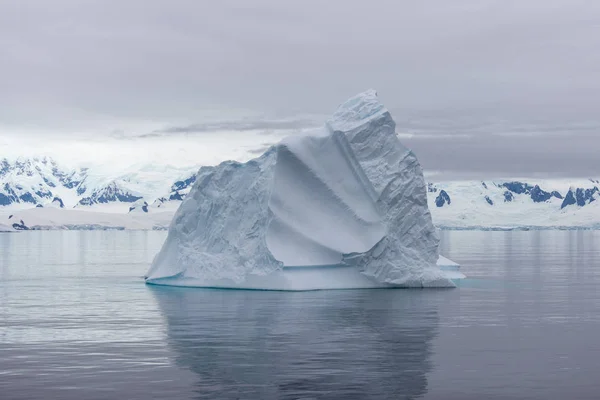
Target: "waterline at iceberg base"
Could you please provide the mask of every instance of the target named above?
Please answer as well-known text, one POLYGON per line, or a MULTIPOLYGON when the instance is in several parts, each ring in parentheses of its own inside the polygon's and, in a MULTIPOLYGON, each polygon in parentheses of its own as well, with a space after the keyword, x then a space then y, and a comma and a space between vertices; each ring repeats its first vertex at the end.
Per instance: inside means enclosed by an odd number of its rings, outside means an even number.
POLYGON ((462 278, 457 265, 438 255, 439 240, 427 205, 426 186, 420 164, 414 154, 400 143, 395 132, 395 123, 386 108, 379 102, 375 91, 370 90, 345 101, 322 128, 286 138, 259 157, 246 163, 227 161, 217 166, 201 168, 194 186, 174 216, 167 239, 146 275, 147 283, 184 286, 281 290, 299 290, 398 287, 454 287, 453 279, 462 278))
MULTIPOLYGON (((361 273, 358 268, 346 265, 284 267, 266 275, 249 274, 242 282, 236 282, 230 279, 208 279, 177 275, 170 277, 148 280, 148 284, 189 287, 266 290, 296 291, 344 289, 392 288, 402 286, 391 283, 381 283, 361 273)), ((459 265, 441 257, 437 265, 448 279, 457 280, 466 278, 459 270, 459 265)), ((425 287, 449 287, 446 280, 429 282, 425 287)))

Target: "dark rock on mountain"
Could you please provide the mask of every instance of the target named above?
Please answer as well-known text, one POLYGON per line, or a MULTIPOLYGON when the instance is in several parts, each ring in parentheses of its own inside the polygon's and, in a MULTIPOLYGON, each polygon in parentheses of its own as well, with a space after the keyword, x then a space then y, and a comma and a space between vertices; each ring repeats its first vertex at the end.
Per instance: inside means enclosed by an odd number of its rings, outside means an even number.
POLYGON ((573 191, 571 190, 569 190, 562 203, 561 208, 562 209, 570 205, 576 204, 577 202, 573 191))
POLYGON ((450 197, 445 190, 441 190, 435 201, 436 206, 438 207, 442 207, 446 204, 450 205, 451 201, 450 197))
POLYGON ((530 192, 533 188, 533 186, 529 185, 528 184, 516 181, 512 181, 514 182, 507 182, 502 184, 501 186, 516 194, 529 194, 530 192))
POLYGON ((195 174, 184 180, 177 181, 172 185, 171 190, 172 191, 177 191, 189 188, 195 182, 197 178, 197 174, 195 174))
POLYGON ((9 205, 13 203, 13 199, 10 197, 2 193, 0 193, 0 206, 5 206, 9 205))
POLYGON ((52 202, 52 203, 60 208, 64 208, 64 204, 61 198, 55 196, 52 202))
POLYGON ((37 202, 36 200, 31 193, 27 192, 19 196, 20 202, 22 202, 36 204, 37 202))
POLYGON ((133 203, 143 198, 133 194, 119 187, 116 182, 112 182, 111 184, 96 190, 89 196, 80 200, 78 204, 86 206, 97 204, 106 204, 112 202, 122 202, 133 203))
POLYGON ((535 185, 533 189, 532 188, 530 192, 531 198, 536 203, 548 201, 549 199, 553 197, 552 193, 547 192, 543 190, 537 185, 535 185))
POLYGON ((12 226, 15 230, 29 230, 30 228, 26 226, 23 220, 19 220, 21 221, 17 223, 13 223, 12 226))
POLYGON ((129 212, 131 212, 138 209, 139 208, 142 212, 147 213, 148 213, 148 203, 144 201, 142 204, 140 204, 134 205, 129 208, 129 212))
POLYGON ((179 191, 175 191, 175 193, 174 193, 169 196, 169 200, 174 201, 172 200, 182 201, 185 196, 180 194, 179 191))
POLYGON ((84 194, 86 192, 87 188, 84 184, 84 182, 81 182, 77 188, 77 194, 80 196, 84 194))
POLYGON ((584 189, 582 188, 571 188, 565 197, 561 207, 563 209, 568 206, 576 204, 577 206, 582 207, 596 200, 595 195, 600 192, 600 190, 597 186, 593 188, 584 189))
POLYGON ((526 194, 530 195, 532 200, 537 203, 547 201, 554 197, 561 199, 564 197, 560 193, 556 191, 550 192, 545 191, 538 185, 533 186, 526 183, 521 182, 517 181, 511 182, 506 182, 500 185, 515 194, 526 194))

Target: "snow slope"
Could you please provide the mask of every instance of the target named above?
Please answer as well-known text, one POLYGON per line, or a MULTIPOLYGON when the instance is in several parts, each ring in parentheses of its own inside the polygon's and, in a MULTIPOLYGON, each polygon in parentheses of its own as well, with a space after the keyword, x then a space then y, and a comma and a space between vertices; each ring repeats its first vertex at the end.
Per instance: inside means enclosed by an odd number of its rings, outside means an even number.
POLYGON ((99 170, 93 170, 86 168, 70 168, 59 164, 49 157, 33 158, 0 159, 0 212, 39 207, 62 205, 66 209, 77 207, 83 210, 128 213, 130 204, 142 198, 150 204, 162 196, 166 196, 165 201, 181 201, 189 189, 190 183, 194 181, 199 166, 182 167, 176 168, 169 165, 135 165, 117 174, 106 174, 99 170), (170 196, 175 190, 179 190, 178 195, 170 196))
POLYGON ((70 193, 74 193, 76 188, 83 179, 86 170, 80 169, 71 170, 60 167, 52 159, 45 157, 32 159, 20 158, 12 160, 5 159, 0 160, 0 204, 2 208, 9 207, 14 209, 34 207, 39 204, 51 203, 57 198, 67 201, 71 199, 70 193))
POLYGON ((448 229, 522 229, 579 228, 600 229, 600 180, 595 179, 551 180, 522 179, 501 179, 490 181, 463 181, 432 183, 428 185, 428 202, 436 226, 448 229))
POLYGON ((197 167, 146 166, 142 165, 134 166, 118 175, 105 175, 98 171, 85 168, 70 168, 60 165, 49 157, 33 158, 0 159, 0 224, 7 226, 9 230, 47 229, 165 229, 196 177, 197 167), (144 216, 127 215, 133 204, 140 202, 158 202, 160 206, 144 208, 149 212, 144 216), (173 195, 169 196, 175 190, 180 190, 173 195))
MULTIPOLYGON (((200 166, 194 166, 183 168, 176 168, 169 165, 135 165, 118 175, 105 175, 100 171, 88 171, 86 178, 82 185, 84 190, 80 191, 80 197, 77 203, 76 207, 86 210, 93 211, 116 212, 127 213, 131 204, 141 199, 151 204, 161 197, 166 196, 168 200, 173 187, 179 182, 194 178, 200 166)), ((181 200, 185 195, 185 190, 179 198, 170 200, 181 200)))
POLYGON ((0 224, 0 232, 14 232, 15 230, 11 226, 3 224, 0 224))
POLYGON ((395 133, 395 124, 389 113, 377 99, 375 91, 370 90, 343 103, 324 127, 301 136, 286 139, 260 157, 243 164, 230 161, 215 167, 202 167, 191 191, 175 215, 166 241, 147 274, 148 283, 183 285, 298 290, 351 287, 423 286, 454 286, 438 265, 438 238, 427 207, 426 187, 420 165, 411 151, 401 145, 395 133))
POLYGON ((165 229, 172 220, 173 212, 157 212, 150 215, 143 213, 131 213, 127 214, 83 211, 79 209, 64 209, 45 207, 20 210, 13 212, 8 215, 0 215, 1 220, 0 225, 13 227, 17 230, 29 230, 76 229, 80 230, 99 229, 119 229, 142 230, 165 229))

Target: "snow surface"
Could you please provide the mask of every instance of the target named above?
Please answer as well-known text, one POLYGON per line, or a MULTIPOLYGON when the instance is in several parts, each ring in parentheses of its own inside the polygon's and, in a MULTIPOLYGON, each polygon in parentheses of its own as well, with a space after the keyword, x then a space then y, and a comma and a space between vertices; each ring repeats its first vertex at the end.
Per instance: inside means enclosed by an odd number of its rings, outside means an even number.
POLYGON ((217 166, 201 168, 194 185, 172 220, 167 239, 147 274, 147 282, 161 284, 291 290, 368 287, 451 287, 455 285, 438 265, 438 239, 427 205, 426 187, 421 168, 414 154, 400 143, 395 133, 395 124, 389 113, 377 99, 375 91, 370 90, 352 98, 340 106, 324 127, 301 136, 287 138, 258 158, 244 164, 228 161, 217 166))
MULTIPOLYGON (((60 199, 66 209, 76 207, 89 211, 127 213, 131 203, 118 200, 128 195, 141 197, 150 204, 162 196, 169 195, 172 191, 173 182, 189 179, 194 176, 198 169, 198 165, 177 168, 170 165, 133 165, 129 169, 110 174, 101 169, 71 168, 59 164, 49 157, 33 158, 19 158, 14 159, 0 158, 0 211, 34 208, 38 205, 50 206, 56 198, 60 199)), ((179 193, 185 195, 186 188, 179 193)))
POLYGON ((548 201, 534 202, 529 194, 512 194, 512 201, 505 201, 504 193, 508 190, 501 184, 508 182, 522 182, 532 186, 537 185, 546 192, 558 191, 564 197, 571 187, 591 189, 600 185, 596 179, 548 179, 512 178, 481 181, 457 181, 433 183, 429 186, 438 190, 428 192, 428 203, 436 226, 443 229, 467 229, 490 230, 533 229, 600 229, 600 197, 597 193, 597 200, 583 206, 571 205, 561 209, 563 199, 552 197, 548 201), (441 190, 448 193, 452 203, 440 207, 436 206, 435 201, 441 190), (485 200, 486 196, 493 202, 492 206, 485 200))
POLYGON ((75 184, 82 178, 83 171, 79 169, 65 169, 56 164, 53 160, 47 157, 29 159, 21 157, 10 160, 6 158, 0 159, 0 201, 1 205, 5 206, 6 200, 10 200, 13 209, 31 208, 39 204, 51 203, 55 196, 69 198, 69 192, 75 192, 65 187, 75 184))
POLYGON ((83 211, 79 209, 62 209, 49 207, 12 211, 8 213, 0 213, 0 224, 9 226, 22 220, 28 229, 37 230, 66 229, 71 230, 112 229, 145 230, 161 230, 168 226, 172 219, 172 212, 167 212, 141 213, 133 213, 127 214, 83 211))
POLYGON ((11 226, 3 224, 0 223, 0 232, 14 232, 15 230, 11 226))

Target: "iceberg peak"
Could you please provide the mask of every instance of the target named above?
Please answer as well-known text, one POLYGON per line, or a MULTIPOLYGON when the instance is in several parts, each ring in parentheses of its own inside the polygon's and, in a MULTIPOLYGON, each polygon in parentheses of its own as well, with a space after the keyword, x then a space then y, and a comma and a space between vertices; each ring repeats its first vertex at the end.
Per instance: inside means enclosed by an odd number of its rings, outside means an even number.
POLYGON ((352 97, 340 105, 331 118, 327 121, 326 125, 333 131, 348 131, 366 123, 373 119, 381 116, 388 112, 382 103, 379 102, 377 93, 373 88, 359 94, 352 97))

